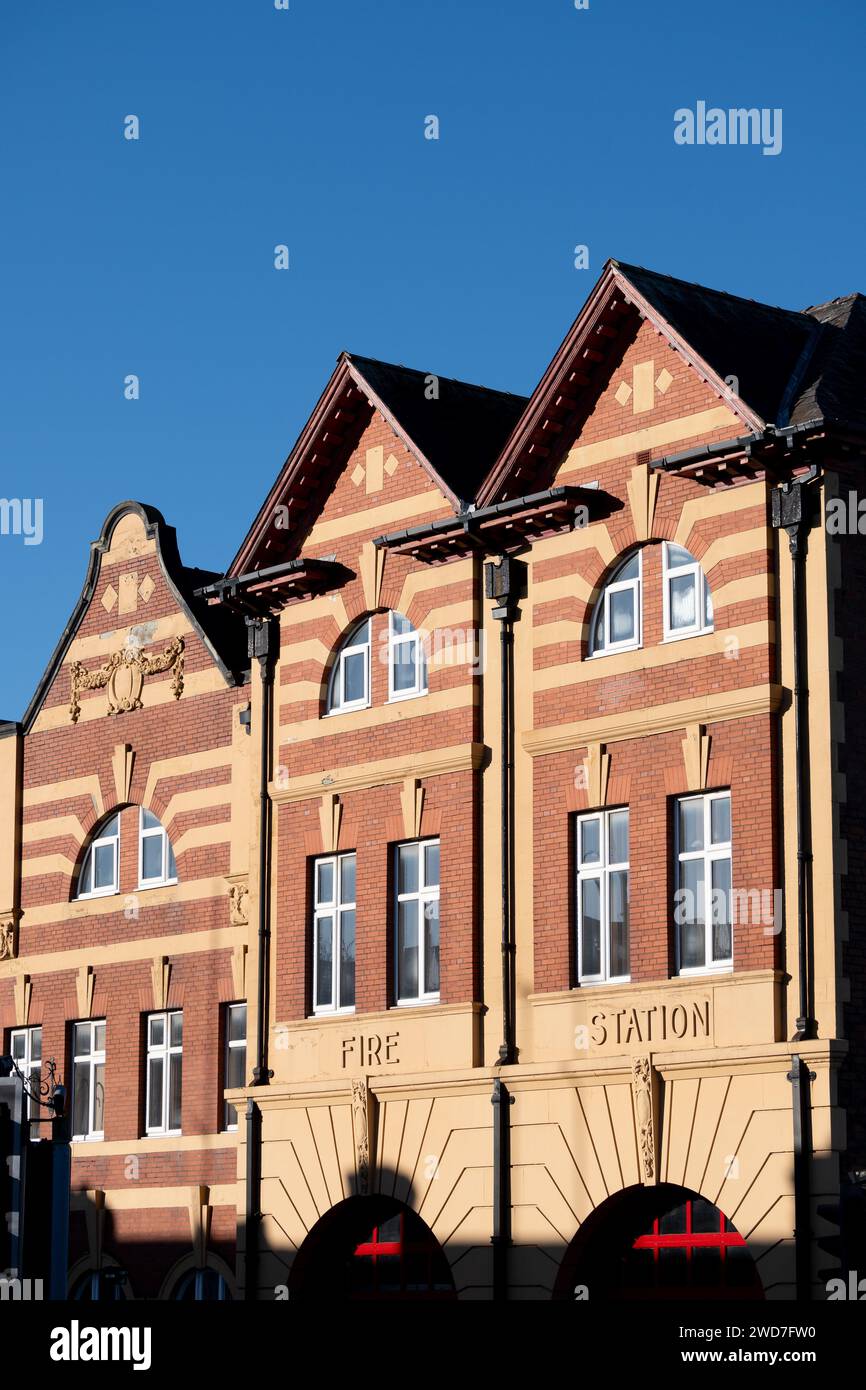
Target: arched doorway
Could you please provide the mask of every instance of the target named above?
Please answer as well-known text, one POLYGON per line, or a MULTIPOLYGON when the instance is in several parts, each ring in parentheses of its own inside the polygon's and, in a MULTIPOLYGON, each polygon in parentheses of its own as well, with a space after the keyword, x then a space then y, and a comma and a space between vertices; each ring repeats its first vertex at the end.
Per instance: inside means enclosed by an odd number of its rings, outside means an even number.
POLYGON ((565 1254, 554 1291, 554 1298, 572 1300, 586 1295, 592 1301, 674 1300, 683 1299, 763 1299, 763 1289, 748 1244, 720 1210, 696 1192, 663 1183, 655 1187, 633 1187, 610 1197, 588 1217, 565 1254))
POLYGON ((453 1300, 456 1295, 448 1261, 432 1232, 411 1207, 387 1197, 352 1197, 329 1211, 308 1234, 293 1263, 289 1289, 292 1302, 325 1299, 332 1301, 402 1301, 453 1300))

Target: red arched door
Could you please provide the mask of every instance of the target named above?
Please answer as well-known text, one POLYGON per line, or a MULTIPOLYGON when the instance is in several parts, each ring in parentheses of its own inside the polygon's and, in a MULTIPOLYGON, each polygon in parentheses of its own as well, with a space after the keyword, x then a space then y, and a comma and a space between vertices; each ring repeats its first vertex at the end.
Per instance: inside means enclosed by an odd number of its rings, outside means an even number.
POLYGON ((289 1293, 293 1301, 326 1298, 330 1301, 386 1301, 453 1300, 456 1296, 448 1260, 432 1232, 414 1210, 393 1199, 377 1197, 354 1197, 336 1206, 310 1231, 293 1264, 289 1293))

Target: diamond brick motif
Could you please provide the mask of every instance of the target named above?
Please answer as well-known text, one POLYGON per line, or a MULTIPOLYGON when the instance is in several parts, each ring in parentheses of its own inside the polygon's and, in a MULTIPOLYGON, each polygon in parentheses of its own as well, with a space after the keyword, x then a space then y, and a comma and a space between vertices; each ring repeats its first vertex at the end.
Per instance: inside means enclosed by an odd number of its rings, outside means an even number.
POLYGON ((117 602, 118 596, 117 592, 110 583, 106 588, 102 595, 101 600, 102 605, 107 612, 111 611, 115 606, 117 602))
POLYGON ((673 382, 673 377, 664 367, 659 374, 655 381, 655 385, 659 392, 664 394, 673 382))
POLYGON ((360 486, 365 477, 365 471, 362 465, 359 462, 351 475, 351 480, 356 487, 360 486))
POLYGON ((153 581, 147 574, 138 587, 138 593, 144 603, 147 603, 153 592, 155 587, 153 581))
POLYGON ((623 381, 620 384, 615 394, 615 398, 621 406, 625 406, 629 400, 632 394, 632 389, 630 385, 623 381))
POLYGON ((388 457, 384 465, 385 472, 390 476, 393 476, 399 466, 398 461, 392 452, 388 457))

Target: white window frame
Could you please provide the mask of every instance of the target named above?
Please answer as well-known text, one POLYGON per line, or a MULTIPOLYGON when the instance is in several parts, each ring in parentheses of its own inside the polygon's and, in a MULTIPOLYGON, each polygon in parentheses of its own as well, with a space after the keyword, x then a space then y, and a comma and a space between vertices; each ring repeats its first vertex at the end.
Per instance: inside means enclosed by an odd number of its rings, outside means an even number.
MULTIPOLYGON (((313 862, 312 1000, 314 1016, 355 1013, 355 1004, 347 1005, 340 1004, 340 966, 342 951, 342 921, 345 913, 356 912, 356 901, 343 901, 341 895, 342 874, 341 867, 344 861, 350 858, 355 859, 355 872, 357 876, 357 858, 355 850, 341 854, 316 857, 313 862), (331 977, 331 1004, 318 1006, 318 936, 320 920, 329 916, 333 922, 331 977), (318 900, 319 867, 331 864, 334 886, 334 895, 331 901, 318 900)), ((357 942, 356 938, 355 968, 357 964, 357 942)), ((357 877, 355 894, 357 899, 357 877)))
POLYGON ((389 702, 420 697, 428 693, 427 663, 424 648, 423 634, 410 623, 408 632, 400 633, 395 631, 395 618, 400 617, 409 624, 405 615, 389 610, 388 649, 389 702), (399 690, 395 688, 395 667, 398 653, 408 646, 414 646, 414 683, 412 687, 399 690))
POLYGON ((733 877, 732 846, 733 826, 730 788, 718 792, 686 795, 676 798, 674 803, 675 881, 677 893, 682 887, 681 863, 703 859, 704 867, 704 965, 686 967, 682 965, 682 932, 684 924, 676 921, 676 956, 677 974, 681 976, 697 976, 710 974, 731 973, 733 969, 733 921, 730 922, 731 956, 721 961, 712 961, 712 862, 727 860, 730 865, 731 897, 728 912, 730 918, 733 898, 733 877), (680 806, 687 801, 703 801, 704 829, 703 840, 704 846, 702 850, 686 851, 680 849, 680 806), (731 827, 731 840, 714 844, 711 840, 712 802, 726 800, 729 806, 729 820, 731 827))
POLYGON ((72 1024, 72 1105, 71 1116, 74 1121, 76 1089, 80 1072, 85 1069, 90 1072, 89 1085, 88 1124, 87 1132, 72 1134, 72 1142, 81 1142, 100 1141, 104 1139, 104 1129, 98 1130, 94 1129, 94 1122, 96 1095, 95 1068, 101 1065, 103 1069, 103 1117, 105 1108, 104 1085, 104 1071, 106 1060, 106 1047, 97 1050, 94 1046, 97 1028, 101 1026, 107 1031, 105 1018, 89 1020, 75 1020, 72 1024), (90 1027, 90 1050, 88 1054, 79 1054, 76 1050, 77 1029, 81 1027, 90 1027))
POLYGON ((336 715, 369 707, 371 702, 371 670, 372 616, 368 615, 366 619, 357 624, 351 633, 343 640, 342 645, 338 648, 329 678, 327 698, 326 716, 336 715), (345 690, 345 666, 347 657, 360 651, 364 653, 364 697, 348 702, 343 698, 345 690), (339 674, 341 698, 339 704, 334 703, 334 688, 339 674), (366 630, 366 639, 357 640, 358 634, 366 630))
POLYGON ((714 624, 711 595, 703 567, 700 562, 692 557, 691 563, 671 564, 669 554, 669 542, 663 542, 663 625, 665 641, 672 641, 713 632, 714 624), (696 622, 686 627, 672 628, 670 620, 670 580, 675 577, 689 576, 694 576, 696 592, 696 622), (708 603, 710 608, 710 621, 705 620, 708 603))
MULTIPOLYGON (((225 1005, 224 1024, 224 1081, 227 1089, 230 1054, 234 1051, 244 1050, 244 1074, 246 1070, 246 1055, 248 1042, 247 1035, 246 1017, 243 1039, 232 1039, 230 1024, 232 1011, 242 1008, 246 1010, 247 1006, 246 1001, 236 1001, 225 1005)), ((225 1132, 236 1132, 238 1128, 237 1111, 235 1106, 229 1100, 224 1100, 224 1107, 223 1128, 225 1132), (234 1122, 230 1120, 230 1113, 233 1109, 235 1114, 234 1122)))
POLYGON ((106 825, 116 820, 117 831, 109 836, 102 833, 95 835, 88 845, 78 878, 76 898, 85 900, 119 893, 120 839, 120 812, 118 811, 108 818, 106 825), (110 885, 82 892, 81 885, 89 865, 92 883, 96 848, 109 844, 113 846, 114 862, 113 881, 110 885))
POLYGON ((643 548, 636 551, 638 563, 637 577, 620 581, 616 577, 617 573, 627 565, 634 556, 630 555, 623 558, 601 590, 593 609, 590 628, 590 649, 587 659, 594 659, 617 653, 640 649, 642 645, 643 567, 643 548), (609 601, 611 594, 623 592, 632 589, 634 596, 635 622, 635 637, 614 642, 610 641, 610 624, 609 601), (605 640, 604 646, 594 649, 599 618, 603 611, 604 618, 605 640))
MULTIPOLYGON (((612 873, 625 871, 627 878, 627 903, 630 889, 630 867, 628 858, 623 862, 610 861, 610 819, 613 814, 625 812, 629 817, 629 837, 630 833, 630 814, 628 806, 618 806, 579 815, 575 821, 576 844, 575 853, 576 877, 577 977, 581 985, 604 983, 626 983, 630 981, 630 973, 615 975, 610 974, 610 877, 612 873), (591 878, 600 882, 600 917, 601 947, 600 951, 601 971, 594 975, 584 974, 582 956, 582 884, 591 878), (600 863, 583 865, 581 861, 581 826, 594 820, 600 822, 600 863)), ((629 961, 630 957, 630 922, 627 922, 629 961)))
MULTIPOLYGON (((179 1044, 171 1044, 171 1018, 180 1015, 182 1029, 183 1011, 179 1008, 148 1013, 146 1017, 147 1034, 146 1038, 145 1109, 145 1132, 147 1137, 157 1137, 182 1134, 182 1126, 174 1129, 168 1127, 171 1087, 171 1058, 180 1056, 182 1066, 183 1046, 183 1036, 179 1044), (163 1059, 162 1076, 163 1080, 162 1097, 162 1123, 158 1126, 150 1124, 151 1069, 150 1062, 155 1056, 163 1059), (163 1044, 151 1044, 151 1021, 160 1018, 164 1021, 163 1044)), ((181 1083, 181 1106, 182 1102, 182 1087, 181 1083)))
POLYGON ((174 874, 169 873, 173 853, 167 831, 160 822, 155 826, 146 827, 144 822, 146 809, 142 805, 139 809, 138 868, 138 889, 143 890, 163 886, 173 885, 178 882, 176 868, 174 874), (143 875, 144 863, 144 841, 149 838, 162 838, 162 852, 161 856, 162 870, 159 877, 145 879, 143 875))
MULTIPOLYGON (((394 984, 397 1007, 411 1007, 439 1002, 441 990, 427 991, 424 987, 426 983, 424 976, 425 950, 425 923, 428 919, 426 914, 428 904, 440 901, 441 873, 441 843, 439 837, 432 837, 421 840, 404 841, 394 847, 394 984), (419 900, 419 940, 416 948, 418 955, 418 996, 401 997, 399 993, 399 903, 410 900, 419 900), (417 846, 419 862, 418 889, 413 892, 399 893, 399 858, 400 850, 417 846), (424 884, 425 848, 434 845, 440 850, 440 882, 434 885, 424 884)), ((440 987, 441 983, 441 922, 440 918, 440 987)))
MULTIPOLYGON (((18 1067, 38 1095, 40 1089, 42 1070, 42 1025, 32 1025, 10 1029, 10 1052, 18 1067), (39 1037, 39 1059, 33 1059, 33 1044, 37 1033, 39 1037), (23 1039, 23 1054, 19 1058, 15 1054, 15 1042, 23 1039)), ((40 1105, 28 1094, 26 1098, 28 1120, 39 1120, 40 1105)))

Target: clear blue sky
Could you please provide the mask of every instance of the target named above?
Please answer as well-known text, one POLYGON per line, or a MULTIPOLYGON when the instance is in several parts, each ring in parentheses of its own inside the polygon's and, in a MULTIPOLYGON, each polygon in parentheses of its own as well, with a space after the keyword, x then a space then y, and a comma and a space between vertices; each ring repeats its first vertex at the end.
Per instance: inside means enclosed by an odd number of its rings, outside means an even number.
POLYGON ((128 496, 154 504, 176 528, 186 563, 226 567, 343 348, 505 389, 531 390, 609 255, 793 308, 866 287, 864 271, 864 18, 861 0, 729 0, 729 4, 595 0, 582 12, 569 0, 293 0, 286 12, 267 0, 8 0, 0 12, 0 267, 0 494, 44 499, 44 542, 0 535, 2 718, 20 718, 81 589, 91 542, 112 504, 128 496), (783 108, 783 149, 773 158, 756 147, 680 147, 673 142, 674 110, 701 101, 718 106, 783 108), (277 243, 290 246, 290 270, 272 267, 277 243), (573 247, 589 245, 590 270, 574 269, 573 247), (124 400, 124 377, 140 376, 140 400, 124 400), (140 119, 140 140, 123 139, 124 117, 140 119), (424 119, 439 117, 440 140, 424 139, 424 119))

